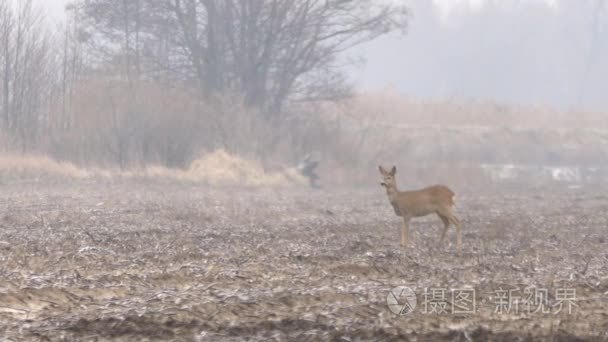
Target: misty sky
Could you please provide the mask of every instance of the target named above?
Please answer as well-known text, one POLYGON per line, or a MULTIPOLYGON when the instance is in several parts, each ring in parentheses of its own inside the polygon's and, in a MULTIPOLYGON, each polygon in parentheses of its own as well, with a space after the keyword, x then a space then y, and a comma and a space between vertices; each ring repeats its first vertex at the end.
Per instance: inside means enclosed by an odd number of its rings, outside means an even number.
POLYGON ((369 62, 357 71, 356 81, 363 89, 375 89, 390 86, 402 92, 417 96, 486 99, 515 104, 549 105, 563 109, 584 107, 589 109, 604 110, 608 107, 608 97, 604 94, 608 86, 608 8, 596 9, 597 0, 530 0, 526 1, 508 0, 448 0, 434 1, 418 0, 409 2, 412 14, 409 32, 405 37, 387 37, 371 43, 360 51, 369 62))
MULTIPOLYGON (((595 0, 408 0, 412 16, 407 35, 385 37, 349 53, 353 57, 364 57, 365 63, 349 69, 350 77, 360 90, 379 90, 389 87, 411 96, 449 98, 469 98, 527 105, 548 105, 564 109, 583 107, 602 111, 608 108, 608 96, 603 96, 608 83, 608 8, 597 9, 595 0)), ((65 0, 38 0, 55 19, 61 20, 65 0)))

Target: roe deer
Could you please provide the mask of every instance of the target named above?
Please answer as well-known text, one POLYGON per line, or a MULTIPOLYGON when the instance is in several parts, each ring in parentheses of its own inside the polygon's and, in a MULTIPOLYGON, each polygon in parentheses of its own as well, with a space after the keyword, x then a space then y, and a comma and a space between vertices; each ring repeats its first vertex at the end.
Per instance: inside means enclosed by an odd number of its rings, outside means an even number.
POLYGON ((456 227, 457 239, 457 247, 460 252, 461 246, 461 225, 459 220, 455 215, 453 211, 454 202, 453 198, 455 194, 448 187, 441 185, 436 185, 413 191, 398 191, 395 178, 396 170, 394 165, 390 171, 386 171, 381 165, 379 167, 383 182, 380 184, 386 188, 389 201, 393 207, 396 215, 402 217, 404 221, 401 236, 401 246, 407 245, 408 241, 408 229, 409 222, 412 218, 425 216, 433 213, 437 214, 444 224, 444 228, 441 236, 440 243, 442 243, 448 230, 450 223, 456 227))

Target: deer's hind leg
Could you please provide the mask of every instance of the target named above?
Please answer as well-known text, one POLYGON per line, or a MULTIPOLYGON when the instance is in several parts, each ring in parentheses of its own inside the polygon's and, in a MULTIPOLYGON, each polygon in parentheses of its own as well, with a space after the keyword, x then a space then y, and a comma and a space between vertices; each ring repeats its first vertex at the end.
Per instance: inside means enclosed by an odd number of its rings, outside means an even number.
POLYGON ((461 232, 461 224, 459 219, 454 215, 453 215, 451 219, 456 228, 457 236, 457 249, 460 250, 461 250, 462 241, 461 232))
MULTIPOLYGON (((439 213, 440 217, 443 216, 449 221, 447 222, 452 224, 456 227, 457 243, 457 249, 460 250, 461 248, 462 243, 461 232, 461 225, 460 221, 453 212, 452 208, 445 208, 447 209, 443 210, 439 213)), ((444 231, 444 235, 447 230, 447 227, 444 231)), ((443 236, 442 234, 442 238, 443 240, 443 236)), ((443 217, 442 220, 443 222, 443 217)), ((445 220, 444 223, 445 225, 445 220)))
POLYGON ((442 221, 444 225, 444 226, 439 243, 440 245, 443 244, 444 239, 447 232, 449 228, 450 222, 450 220, 445 216, 438 212, 437 214, 442 221))

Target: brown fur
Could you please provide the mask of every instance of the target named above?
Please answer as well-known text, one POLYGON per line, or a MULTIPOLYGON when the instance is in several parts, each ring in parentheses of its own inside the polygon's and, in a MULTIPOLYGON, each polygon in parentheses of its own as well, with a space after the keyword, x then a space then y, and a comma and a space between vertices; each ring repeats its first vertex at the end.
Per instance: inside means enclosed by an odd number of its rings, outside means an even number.
POLYGON ((404 219, 401 237, 401 245, 404 246, 408 244, 409 222, 412 218, 425 216, 434 213, 438 215, 444 224, 444 229, 441 236, 440 243, 442 243, 449 228, 450 224, 455 225, 457 232, 457 246, 460 251, 461 247, 461 225, 459 220, 455 215, 453 211, 455 193, 447 187, 443 185, 436 185, 413 191, 399 191, 397 187, 395 178, 396 170, 394 165, 390 171, 386 171, 381 165, 379 167, 383 182, 380 184, 386 188, 388 198, 396 214, 404 219))

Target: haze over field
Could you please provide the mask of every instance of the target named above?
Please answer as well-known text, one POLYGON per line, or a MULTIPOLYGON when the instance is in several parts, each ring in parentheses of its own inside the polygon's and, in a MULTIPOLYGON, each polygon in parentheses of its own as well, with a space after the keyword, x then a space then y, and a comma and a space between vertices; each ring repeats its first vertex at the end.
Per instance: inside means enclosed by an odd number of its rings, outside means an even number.
POLYGON ((509 104, 548 105, 563 109, 579 108, 606 110, 608 101, 605 91, 608 85, 608 4, 591 1, 544 1, 540 0, 518 1, 435 1, 434 5, 427 1, 411 1, 412 19, 407 37, 384 37, 367 45, 363 50, 368 62, 356 79, 364 89, 376 89, 389 84, 402 92, 416 96, 487 99, 509 104))
MULTIPOLYGON (((432 163, 461 162, 475 166, 489 164, 571 168, 571 173, 590 173, 577 167, 604 167, 608 149, 605 114, 608 102, 602 91, 608 87, 608 6, 604 0, 523 0, 451 0, 394 2, 391 20, 379 21, 376 27, 358 27, 369 36, 348 37, 351 48, 318 45, 319 57, 286 62, 281 53, 299 45, 286 45, 268 58, 243 43, 239 48, 203 41, 193 42, 170 3, 142 0, 117 4, 103 0, 84 2, 31 0, 43 42, 35 53, 9 46, 19 58, 8 55, 3 73, 8 95, 1 94, 5 133, 0 135, 6 151, 44 154, 79 166, 129 169, 155 166, 186 169, 205 154, 219 150, 246 158, 273 170, 277 165, 292 166, 313 150, 325 158, 320 172, 351 172, 353 178, 370 176, 372 165, 387 157, 397 163, 420 158, 432 163), (38 56, 21 76, 18 64, 10 64, 29 54, 38 56), (435 131, 431 126, 452 128, 452 132, 435 131), (223 98, 212 101, 206 98, 210 92, 223 98), (157 15, 168 18, 166 24, 154 20, 157 15), (265 60, 241 59, 248 54, 265 60), (504 126, 525 132, 504 131, 504 126), (201 56, 200 48, 213 56, 201 56), (250 70, 266 70, 254 76, 250 70), (441 144, 427 143, 441 138, 441 144), (405 8, 408 16, 398 15, 405 8), (126 17, 121 13, 129 5, 126 17), (145 3, 153 7, 136 7, 145 3)), ((367 0, 350 9, 360 16, 366 16, 365 5, 379 10, 385 3, 367 0)), ((259 37, 223 37, 228 41, 266 41, 262 30, 259 37)), ((204 15, 197 24, 204 28, 204 15)), ((187 6, 202 6, 186 0, 187 6)))
MULTIPOLYGON (((573 1, 567 0, 526 0, 522 1, 462 0, 406 0, 412 14, 407 35, 403 36, 396 34, 380 38, 347 54, 351 58, 363 58, 366 62, 349 70, 350 77, 361 91, 376 91, 392 86, 398 91, 412 96, 440 98, 468 98, 497 101, 501 103, 552 106, 562 109, 580 109, 607 110, 608 97, 603 94, 608 86, 608 5, 592 0, 573 1)), ((51 10, 51 15, 61 21, 66 0, 38 0, 51 10)))
POLYGON ((608 341, 608 194, 608 0, 0 0, 0 339, 14 341, 402 341, 608 341))

